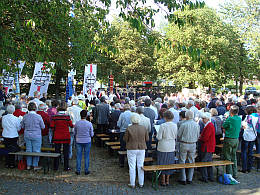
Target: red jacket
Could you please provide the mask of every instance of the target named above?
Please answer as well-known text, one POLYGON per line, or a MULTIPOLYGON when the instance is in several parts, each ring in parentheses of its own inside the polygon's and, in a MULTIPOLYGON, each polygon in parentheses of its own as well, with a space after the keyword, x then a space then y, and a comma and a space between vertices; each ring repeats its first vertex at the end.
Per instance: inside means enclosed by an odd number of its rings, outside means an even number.
POLYGON ((201 151, 204 152, 213 152, 211 153, 215 152, 215 147, 216 143, 215 140, 215 128, 212 122, 209 122, 203 129, 199 139, 200 140, 202 144, 201 145, 201 151), (207 151, 204 150, 207 148, 207 151))
POLYGON ((23 116, 27 113, 20 110, 21 109, 16 109, 14 113, 12 114, 17 117, 22 116, 23 116))
MULTIPOLYGON (((12 114, 17 117, 22 116, 23 116, 27 113, 20 110, 21 109, 16 109, 14 113, 12 114)), ((24 129, 23 128, 17 133, 20 135, 24 134, 24 129)))
POLYGON ((49 134, 50 122, 50 118, 48 114, 46 112, 42 111, 37 111, 37 114, 41 115, 42 118, 44 122, 45 126, 45 128, 42 132, 42 136, 45 136, 49 134))
POLYGON ((69 127, 73 128, 73 125, 69 115, 61 115, 60 114, 52 116, 52 118, 50 126, 53 130, 53 137, 52 139, 53 143, 70 143, 70 136, 69 127))

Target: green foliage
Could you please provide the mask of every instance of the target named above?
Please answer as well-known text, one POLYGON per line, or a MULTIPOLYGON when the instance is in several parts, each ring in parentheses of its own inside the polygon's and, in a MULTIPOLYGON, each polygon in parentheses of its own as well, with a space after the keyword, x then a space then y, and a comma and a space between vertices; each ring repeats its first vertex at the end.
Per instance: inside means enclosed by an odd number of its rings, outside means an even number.
POLYGON ((183 27, 179 28, 178 24, 171 23, 167 31, 165 39, 169 40, 170 44, 165 44, 158 52, 157 66, 159 70, 161 78, 174 80, 175 85, 183 86, 189 83, 191 87, 195 87, 195 83, 207 86, 216 84, 220 85, 226 81, 227 77, 231 77, 231 73, 237 71, 236 64, 237 63, 240 50, 238 36, 233 30, 231 26, 224 23, 221 20, 213 10, 206 8, 202 9, 192 10, 187 10, 176 13, 182 17, 193 17, 193 24, 186 23, 183 27), (181 46, 180 43, 181 43, 187 46, 181 46))

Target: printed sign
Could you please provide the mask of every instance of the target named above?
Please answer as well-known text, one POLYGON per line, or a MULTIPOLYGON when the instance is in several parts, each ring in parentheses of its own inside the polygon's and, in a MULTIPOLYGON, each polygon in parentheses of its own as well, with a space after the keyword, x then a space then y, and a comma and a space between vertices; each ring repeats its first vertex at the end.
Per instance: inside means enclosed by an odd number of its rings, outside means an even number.
MULTIPOLYGON (((44 63, 40 62, 36 62, 34 72, 30 89, 29 94, 29 96, 33 97, 35 91, 39 91, 41 93, 41 97, 43 93, 47 93, 48 88, 50 80, 51 80, 51 73, 49 68, 46 68, 44 63)), ((53 67, 55 63, 53 62, 49 62, 53 67)))
POLYGON ((85 66, 85 70, 83 86, 83 93, 84 95, 88 93, 87 92, 89 89, 91 94, 91 91, 95 88, 96 80, 97 69, 97 65, 93 64, 87 64, 89 65, 85 66))

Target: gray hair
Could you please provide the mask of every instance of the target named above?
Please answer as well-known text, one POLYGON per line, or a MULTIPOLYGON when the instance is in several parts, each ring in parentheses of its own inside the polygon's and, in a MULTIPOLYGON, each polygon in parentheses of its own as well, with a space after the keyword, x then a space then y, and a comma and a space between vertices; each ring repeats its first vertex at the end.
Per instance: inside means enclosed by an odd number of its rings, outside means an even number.
POLYGON ((39 104, 38 109, 38 110, 43 111, 47 109, 47 108, 46 104, 39 104))
POLYGON ((9 114, 13 114, 15 111, 15 106, 11 105, 8 105, 6 110, 9 114))
POLYGON ((172 107, 175 105, 175 101, 170 99, 168 102, 168 104, 171 108, 172 107))
POLYGON ((247 105, 247 101, 243 100, 241 103, 242 106, 246 106, 247 105))
POLYGON ((211 114, 209 112, 206 112, 202 113, 201 119, 202 118, 204 118, 210 120, 211 118, 211 114))
POLYGON ((46 100, 45 102, 48 107, 51 107, 51 105, 52 107, 51 100, 46 100))
POLYGON ((133 113, 131 116, 131 122, 134 124, 139 124, 140 120, 140 116, 136 113, 133 113))
POLYGON ((136 112, 136 107, 134 106, 133 105, 130 109, 131 112, 136 112))
POLYGON ((222 105, 222 102, 219 100, 217 100, 216 103, 216 105, 220 105, 218 106, 222 105))
POLYGON ((193 107, 194 105, 194 101, 192 100, 188 100, 188 104, 192 105, 193 107))
POLYGON ((144 107, 142 106, 138 106, 136 110, 137 113, 139 114, 143 114, 144 112, 144 107))
POLYGON ((116 103, 115 106, 116 109, 121 108, 121 104, 120 103, 116 103))
POLYGON ((185 118, 189 119, 193 119, 194 117, 194 113, 191 111, 189 110, 185 112, 185 118))

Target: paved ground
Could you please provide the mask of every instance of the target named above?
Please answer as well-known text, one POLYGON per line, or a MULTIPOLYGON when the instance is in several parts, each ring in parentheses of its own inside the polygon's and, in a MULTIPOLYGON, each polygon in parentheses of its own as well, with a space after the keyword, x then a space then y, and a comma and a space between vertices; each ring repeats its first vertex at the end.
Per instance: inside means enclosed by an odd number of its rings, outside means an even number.
MULTIPOLYGON (((239 180, 241 183, 237 185, 224 185, 214 182, 205 184, 197 180, 199 179, 200 174, 196 171, 194 178, 193 184, 184 186, 177 183, 178 173, 173 175, 169 187, 160 187, 158 191, 154 191, 151 187, 151 182, 149 176, 145 178, 145 186, 142 190, 141 188, 131 189, 127 187, 128 179, 128 168, 119 168, 118 163, 118 158, 115 156, 110 156, 106 149, 96 147, 93 145, 91 153, 91 160, 90 168, 91 174, 87 176, 83 175, 79 176, 75 175, 74 171, 68 172, 62 172, 62 165, 60 168, 61 170, 57 172, 51 172, 45 176, 42 172, 24 171, 5 169, 3 165, 3 160, 0 161, 0 194, 8 194, 12 195, 17 193, 22 194, 54 194, 58 195, 71 194, 110 194, 114 195, 121 194, 125 194, 129 195, 134 194, 205 194, 260 194, 260 172, 253 171, 249 174, 245 174, 239 173, 239 180)), ((75 160, 71 160, 72 167, 75 167, 75 160)))

